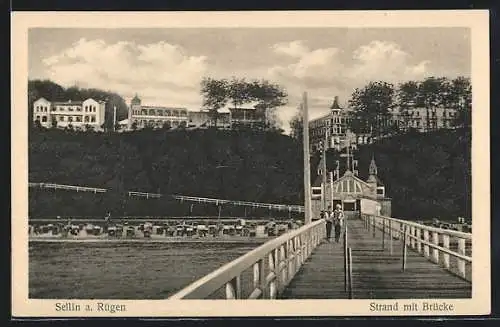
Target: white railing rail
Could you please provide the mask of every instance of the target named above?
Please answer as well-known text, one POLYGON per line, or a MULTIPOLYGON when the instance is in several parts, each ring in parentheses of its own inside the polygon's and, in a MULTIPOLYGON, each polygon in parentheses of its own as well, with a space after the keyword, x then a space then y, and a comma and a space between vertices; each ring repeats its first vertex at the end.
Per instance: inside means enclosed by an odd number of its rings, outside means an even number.
POLYGON ((170 297, 169 299, 205 299, 225 287, 225 299, 276 299, 283 291, 315 248, 325 236, 325 220, 319 220, 287 233, 268 242, 251 251, 194 282, 170 297), (253 279, 245 280, 241 276, 251 268, 253 279), (247 294, 243 294, 245 290, 247 294))
POLYGON ((382 246, 385 247, 386 237, 388 238, 391 254, 393 250, 392 240, 403 240, 403 271, 406 266, 406 247, 427 258, 432 262, 440 265, 453 274, 458 276, 466 280, 471 281, 472 249, 472 234, 451 230, 428 226, 413 222, 389 217, 361 214, 361 218, 364 222, 365 229, 371 230, 374 236, 376 230, 382 231, 382 246))
MULTIPOLYGON (((137 197, 149 199, 170 198, 181 201, 200 203, 206 203, 220 205, 228 205, 249 207, 256 208, 265 208, 271 210, 294 212, 303 213, 304 211, 304 206, 288 204, 265 203, 245 201, 221 199, 173 194, 169 195, 156 193, 136 191, 127 191, 127 195, 130 197, 137 197)), ((31 188, 62 190, 67 190, 81 192, 104 193, 110 191, 109 189, 72 185, 49 183, 39 183, 29 182, 28 185, 31 188)))

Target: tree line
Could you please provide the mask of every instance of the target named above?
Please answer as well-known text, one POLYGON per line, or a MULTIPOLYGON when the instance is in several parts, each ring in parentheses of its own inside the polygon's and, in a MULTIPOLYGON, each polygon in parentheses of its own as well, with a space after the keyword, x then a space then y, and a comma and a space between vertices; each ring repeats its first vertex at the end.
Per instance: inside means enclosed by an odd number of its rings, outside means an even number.
POLYGON ((276 114, 276 108, 287 104, 287 92, 279 85, 266 80, 253 80, 247 81, 245 78, 217 79, 209 77, 204 77, 201 83, 201 94, 203 98, 203 102, 202 106, 210 112, 215 125, 217 125, 218 115, 218 111, 230 103, 234 108, 238 108, 246 104, 254 104, 255 109, 266 115, 269 127, 278 127, 279 123, 276 114))
MULTIPOLYGON (((426 114, 424 118, 427 127, 431 118, 431 112, 437 108, 452 109, 458 110, 452 121, 452 127, 463 127, 470 128, 472 111, 472 90, 470 78, 460 76, 453 79, 442 77, 429 77, 421 81, 407 81, 396 85, 383 81, 373 81, 361 88, 356 88, 348 101, 350 111, 347 117, 347 127, 354 132, 377 136, 403 132, 413 129, 408 125, 411 118, 410 111, 414 108, 425 108, 426 114), (399 109, 402 125, 391 122, 394 109, 399 109)), ((290 124, 292 136, 300 140, 302 136, 302 118, 300 112, 291 118, 290 124)))
POLYGON ((408 81, 395 85, 382 81, 371 82, 363 88, 358 88, 353 92, 349 101, 349 105, 353 110, 350 114, 349 126, 354 132, 369 133, 377 135, 382 135, 393 132, 404 131, 411 128, 408 123, 411 118, 410 110, 414 108, 424 108, 426 112, 425 119, 425 125, 430 127, 431 112, 438 108, 457 110, 457 114, 452 121, 454 126, 461 126, 470 127, 471 122, 472 92, 469 78, 461 76, 453 79, 442 77, 429 77, 422 81, 408 81), (402 127, 390 122, 393 109, 399 109, 400 118, 403 123, 402 127))

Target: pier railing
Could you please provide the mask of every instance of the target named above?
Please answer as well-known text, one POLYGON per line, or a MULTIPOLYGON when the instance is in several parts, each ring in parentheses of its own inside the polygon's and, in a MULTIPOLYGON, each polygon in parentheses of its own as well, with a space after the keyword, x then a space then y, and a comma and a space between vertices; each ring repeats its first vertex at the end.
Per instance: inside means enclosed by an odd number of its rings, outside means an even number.
POLYGON ((325 220, 319 220, 306 225, 267 242, 264 244, 196 281, 170 297, 170 299, 202 299, 211 298, 216 294, 226 299, 275 299, 280 295, 315 248, 325 236, 325 220))
POLYGON ((472 234, 451 230, 428 226, 413 222, 388 217, 371 215, 365 214, 361 214, 361 218, 364 222, 364 226, 375 236, 376 229, 382 232, 382 248, 388 245, 392 254, 393 248, 393 240, 402 240, 403 244, 402 259, 402 268, 405 269, 407 260, 406 249, 408 248, 427 258, 432 262, 440 265, 453 274, 458 276, 468 281, 472 281, 472 234))

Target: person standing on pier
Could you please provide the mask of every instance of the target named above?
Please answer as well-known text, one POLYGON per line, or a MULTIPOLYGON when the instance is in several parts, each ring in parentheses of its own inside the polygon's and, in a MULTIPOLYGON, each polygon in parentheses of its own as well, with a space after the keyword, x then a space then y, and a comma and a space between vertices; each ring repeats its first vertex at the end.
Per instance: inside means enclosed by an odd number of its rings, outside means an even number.
POLYGON ((341 204, 337 204, 335 210, 333 211, 332 218, 335 230, 335 242, 339 242, 342 226, 343 226, 344 214, 341 208, 341 204))
POLYGON ((331 207, 330 205, 328 208, 328 211, 324 212, 322 212, 325 220, 326 222, 326 239, 329 243, 330 240, 333 222, 333 218, 332 214, 331 207))

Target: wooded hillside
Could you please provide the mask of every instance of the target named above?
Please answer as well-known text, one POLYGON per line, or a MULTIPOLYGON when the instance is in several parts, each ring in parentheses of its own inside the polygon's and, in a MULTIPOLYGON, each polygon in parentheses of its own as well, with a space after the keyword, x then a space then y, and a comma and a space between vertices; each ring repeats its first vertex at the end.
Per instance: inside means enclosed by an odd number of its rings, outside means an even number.
MULTIPOLYGON (((102 216, 109 210, 115 215, 188 214, 186 203, 182 207, 164 200, 142 200, 123 197, 125 191, 135 191, 223 198, 235 200, 294 204, 303 203, 302 149, 300 143, 287 136, 274 132, 201 130, 195 131, 181 130, 161 131, 145 130, 123 133, 90 133, 55 130, 35 130, 30 133, 29 148, 29 181, 34 182, 47 182, 108 188, 116 191, 105 194, 65 194, 61 191, 30 191, 30 215, 35 216, 60 215, 92 215, 102 216)), ((408 134, 395 136, 360 148, 357 154, 361 179, 366 179, 371 156, 375 156, 379 176, 386 186, 387 196, 393 199, 393 216, 408 219, 420 219, 438 217, 442 219, 454 219, 458 216, 471 217, 470 131, 465 129, 450 131, 439 131, 427 134, 408 134)), ((328 157, 328 168, 333 170, 338 153, 331 151, 328 157)), ((314 181, 318 162, 318 156, 312 158, 311 167, 314 181)), ((216 208, 209 212, 196 213, 216 215, 216 208)))

